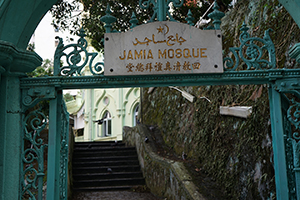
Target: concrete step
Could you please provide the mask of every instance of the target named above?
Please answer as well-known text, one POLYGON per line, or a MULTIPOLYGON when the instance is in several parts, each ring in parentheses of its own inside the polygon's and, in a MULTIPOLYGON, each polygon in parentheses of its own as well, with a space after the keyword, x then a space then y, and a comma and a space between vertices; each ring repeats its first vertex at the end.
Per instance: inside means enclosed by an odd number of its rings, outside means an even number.
POLYGON ((135 147, 119 146, 96 146, 84 147, 80 147, 74 146, 74 151, 82 150, 87 151, 102 150, 113 150, 128 149, 135 149, 135 147))
POLYGON ((124 186, 111 186, 95 187, 78 187, 76 188, 76 192, 86 191, 87 192, 104 191, 113 191, 128 190, 132 188, 134 188, 139 186, 141 185, 126 185, 124 186))
POLYGON ((139 165, 139 161, 137 160, 123 160, 115 159, 117 160, 101 161, 88 161, 80 162, 76 161, 75 163, 73 160, 73 167, 87 167, 91 166, 95 167, 108 166, 120 166, 135 165, 139 165))
POLYGON ((138 160, 138 159, 137 155, 130 155, 128 156, 108 156, 104 157, 100 156, 96 157, 92 156, 94 157, 75 157, 73 158, 73 162, 87 162, 102 161, 106 161, 123 160, 138 160))
POLYGON ((128 147, 121 145, 123 146, 113 146, 115 145, 109 146, 94 146, 92 145, 87 147, 83 146, 74 146, 74 151, 88 150, 92 151, 97 150, 112 150, 127 149, 131 149, 135 147, 128 147))
POLYGON ((75 158, 84 157, 105 157, 110 156, 108 157, 115 156, 129 156, 137 155, 135 148, 120 148, 122 149, 115 150, 107 149, 89 150, 84 150, 78 151, 80 150, 74 151, 73 157, 75 158))
POLYGON ((127 147, 120 142, 117 143, 113 142, 82 142, 80 143, 75 143, 73 158, 73 185, 75 191, 91 191, 114 190, 127 190, 134 186, 146 185, 142 173, 140 169, 137 153, 135 147, 127 147))
POLYGON ((104 147, 121 146, 125 146, 125 143, 119 141, 116 143, 113 141, 105 141, 103 142, 75 142, 74 147, 77 148, 83 148, 100 147, 104 147))
POLYGON ((74 167, 73 170, 73 174, 77 175, 78 174, 98 173, 108 173, 108 168, 111 168, 112 170, 112 172, 131 172, 140 171, 140 166, 138 165, 134 165, 130 166, 109 166, 93 167, 95 166, 87 167, 74 167))
POLYGON ((95 173, 83 174, 73 175, 73 179, 76 181, 83 180, 98 180, 105 179, 128 178, 143 178, 143 176, 142 172, 113 172, 111 173, 95 173))
POLYGON ((115 186, 119 186, 138 185, 144 185, 145 183, 145 181, 143 177, 139 178, 138 177, 136 178, 122 178, 110 179, 88 180, 84 180, 74 181, 74 188, 85 187, 100 187, 115 186))

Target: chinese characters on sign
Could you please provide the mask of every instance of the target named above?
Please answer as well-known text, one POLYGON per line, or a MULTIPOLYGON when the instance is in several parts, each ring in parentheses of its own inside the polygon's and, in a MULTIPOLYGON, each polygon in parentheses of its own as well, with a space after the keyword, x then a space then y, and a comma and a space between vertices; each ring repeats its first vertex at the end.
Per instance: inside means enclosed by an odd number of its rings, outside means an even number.
POLYGON ((183 65, 178 61, 172 66, 171 66, 169 61, 167 61, 164 66, 162 62, 156 62, 154 66, 152 66, 152 63, 147 63, 144 65, 143 63, 139 63, 135 66, 131 63, 130 63, 126 66, 127 70, 127 72, 132 72, 136 71, 140 72, 149 71, 147 72, 155 71, 159 72, 166 71, 178 71, 182 70, 183 71, 185 70, 200 69, 200 63, 198 62, 191 64, 190 63, 185 61, 183 65))
POLYGON ((105 33, 105 75, 148 75, 194 73, 223 73, 221 32, 217 30, 200 30, 185 24, 174 22, 155 22, 148 24, 139 26, 124 33, 105 33))

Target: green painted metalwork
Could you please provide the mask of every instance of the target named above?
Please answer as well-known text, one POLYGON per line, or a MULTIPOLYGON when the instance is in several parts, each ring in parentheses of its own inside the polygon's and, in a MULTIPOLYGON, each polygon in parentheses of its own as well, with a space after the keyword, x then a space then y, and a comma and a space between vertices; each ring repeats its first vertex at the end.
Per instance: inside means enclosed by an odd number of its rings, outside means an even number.
POLYGON ((60 153, 59 145, 60 141, 60 129, 59 131, 60 125, 60 108, 59 103, 61 100, 61 95, 57 95, 57 98, 55 99, 50 100, 49 122, 49 130, 48 145, 49 143, 48 152, 48 168, 47 175, 48 173, 47 180, 47 194, 46 199, 59 199, 59 186, 59 181, 60 153))
POLYGON ((23 133, 22 153, 21 157, 23 162, 21 166, 22 176, 25 178, 21 180, 21 199, 35 199, 42 200, 44 197, 43 191, 45 171, 44 166, 44 149, 48 146, 40 136, 41 131, 45 128, 48 123, 48 119, 45 114, 41 110, 41 108, 33 110, 32 109, 36 105, 42 100, 51 99, 55 98, 55 87, 39 87, 37 88, 27 88, 22 90, 22 109, 23 113, 29 113, 23 116, 23 133))
MULTIPOLYGON (((24 178, 23 168, 22 167, 24 162, 22 157, 23 153, 22 144, 23 144, 24 130, 22 118, 24 121, 22 109, 19 77, 24 75, 25 72, 29 72, 36 68, 41 62, 41 58, 35 53, 26 51, 18 47, 10 41, 4 41, 0 39, 0 68, 1 73, 0 84, 0 124, 1 128, 0 135, 0 191, 0 199, 20 199, 22 195, 23 190, 21 185, 24 178)), ((3 2, 0 12, 0 21, 1 26, 0 37, 1 39, 4 33, 2 31, 7 30, 8 23, 3 21, 3 17, 7 16, 11 16, 10 10, 5 13, 2 12, 4 8, 12 8, 10 4, 5 4, 8 2, 3 2)), ((28 30, 23 29, 24 33, 28 30)), ((19 9, 17 5, 15 9, 19 9)), ((20 23, 20 27, 22 27, 22 23, 20 23)), ((13 27, 10 31, 14 31, 13 27)))
POLYGON ((133 11, 131 18, 129 22, 131 23, 130 29, 131 28, 133 28, 137 26, 138 21, 134 12, 133 11))
POLYGON ((296 189, 295 191, 296 185, 294 173, 294 158, 293 153, 294 155, 293 148, 292 135, 291 124, 286 114, 284 113, 288 113, 288 110, 290 105, 290 101, 285 94, 282 94, 282 109, 283 117, 284 133, 285 153, 286 159, 286 163, 287 175, 288 185, 289 199, 296 199, 296 189))
POLYGON ((9 42, 3 41, 0 40, 0 65, 2 69, 6 71, 6 73, 13 73, 24 76, 24 73, 33 71, 37 66, 41 65, 42 59, 39 55, 34 52, 27 51, 16 47, 15 45, 9 42), (22 66, 22 68, 19 67, 22 66))
MULTIPOLYGON (((198 85, 261 84, 271 84, 270 93, 270 103, 273 139, 274 160, 274 164, 276 180, 276 193, 279 199, 292 199, 297 195, 295 191, 299 182, 295 177, 295 169, 298 169, 295 164, 298 146, 288 136, 289 117, 285 114, 288 110, 281 107, 283 95, 281 93, 287 91, 290 87, 294 93, 298 93, 296 88, 300 70, 296 69, 276 69, 275 54, 275 50, 274 45, 269 35, 270 29, 265 32, 264 38, 250 37, 246 24, 244 23, 241 29, 240 41, 241 46, 229 48, 233 56, 224 58, 224 66, 225 72, 218 74, 192 74, 149 76, 127 76, 107 77, 103 75, 103 71, 104 63, 97 63, 94 68, 92 64, 97 53, 88 53, 86 49, 87 45, 83 29, 79 33, 80 38, 76 44, 64 46, 62 39, 59 37, 59 44, 55 53, 54 77, 28 78, 24 78, 20 79, 22 88, 33 88, 26 90, 23 101, 33 103, 44 95, 45 91, 53 95, 54 90, 60 93, 62 89, 86 88, 111 88, 134 87, 164 86, 177 85, 179 86, 198 85), (89 62, 89 68, 94 76, 83 76, 82 70, 89 62), (62 57, 66 59, 66 66, 60 66, 62 57), (55 89, 49 90, 42 89, 40 94, 37 88, 48 87, 55 89), (84 56, 89 59, 83 60, 84 56), (264 53, 268 58, 263 57, 264 53)), ((65 131, 59 133, 66 128, 66 123, 62 114, 61 94, 57 94, 57 98, 52 100, 50 104, 51 108, 50 119, 50 129, 51 137, 49 137, 49 158, 52 164, 48 166, 52 170, 48 172, 53 178, 48 179, 48 184, 51 186, 46 198, 54 199, 58 198, 57 190, 61 196, 59 197, 64 198, 65 191, 59 189, 56 180, 60 179, 60 185, 65 185, 66 177, 66 140, 63 135, 65 131), (60 162, 61 169, 56 168, 60 162), (60 154, 60 161, 57 161, 60 154)), ((151 3, 160 10, 155 9, 152 19, 165 20, 162 16, 169 15, 164 1, 155 2, 150 0, 145 2, 140 1, 141 6, 148 8, 151 3)), ((112 32, 112 25, 116 20, 111 14, 109 6, 105 15, 100 20, 105 23, 106 32, 112 32)), ((215 2, 214 11, 209 15, 214 21, 214 29, 219 29, 220 25, 220 18, 225 15, 217 11, 218 7, 215 2)), ((137 21, 134 12, 131 20, 132 28, 136 27, 137 21)), ((190 11, 186 19, 188 24, 192 26, 192 15, 190 11)), ((291 51, 296 55, 298 51, 291 51)))
POLYGON ((0 40, 8 42, 13 44, 17 47, 21 49, 25 50, 32 35, 35 29, 39 22, 45 14, 57 0, 39 0, 31 1, 9 0, 1 0, 0 7, 0 28, 1 26, 0 35, 0 40))
POLYGON ((21 78, 21 87, 24 88, 32 86, 35 87, 49 86, 56 87, 63 89, 90 88, 112 88, 135 87, 168 86, 173 85, 183 86, 186 85, 231 85, 238 84, 242 85, 255 84, 266 84, 278 79, 286 79, 295 78, 300 76, 300 71, 296 69, 289 69, 285 70, 281 69, 274 69, 272 70, 235 71, 225 72, 222 74, 202 74, 180 75, 171 75, 149 76, 120 76, 116 77, 94 76, 88 76, 74 77, 67 79, 64 77, 42 77, 33 79, 29 78, 21 78))
MULTIPOLYGON (((202 74, 180 75, 145 76, 115 77, 106 77, 102 74, 95 76, 80 76, 84 65, 77 67, 76 64, 80 62, 81 57, 78 56, 80 52, 85 52, 86 55, 90 55, 85 50, 86 45, 80 46, 80 51, 77 50, 79 42, 74 45, 69 45, 63 48, 62 40, 60 40, 61 50, 56 52, 56 63, 60 63, 60 59, 63 55, 70 59, 69 66, 65 66, 56 71, 63 75, 78 76, 67 79, 63 77, 43 77, 34 79, 26 78, 21 79, 21 83, 22 87, 43 86, 51 86, 58 89, 87 88, 137 87, 180 85, 208 85, 241 84, 270 84, 277 80, 284 80, 299 77, 300 71, 296 69, 275 69, 275 53, 274 46, 269 35, 270 30, 266 31, 263 39, 250 37, 247 26, 244 24, 241 29, 242 33, 240 37, 241 46, 230 49, 234 56, 235 64, 233 64, 233 58, 224 58, 225 68, 225 72, 221 74, 202 74), (61 52, 69 47, 73 49, 72 54, 68 55, 61 52), (263 51, 268 51, 269 60, 262 59, 263 51), (246 70, 238 69, 242 62, 247 65, 246 70), (70 70, 65 73, 66 69, 70 70), (245 56, 242 52, 246 52, 245 56)), ((281 94, 273 89, 270 92, 270 100, 272 120, 273 146, 275 156, 274 159, 274 166, 276 173, 276 181, 278 186, 276 192, 279 199, 284 199, 295 196, 294 190, 296 183, 293 178, 294 176, 294 168, 282 161, 286 159, 286 155, 296 155, 289 151, 286 154, 284 149, 289 147, 289 140, 283 140, 284 135, 283 130, 284 124, 277 118, 284 117, 281 110, 281 101, 277 101, 281 94)), ((81 32, 81 41, 84 41, 84 34, 81 32)), ((288 159, 287 163, 293 162, 293 160, 288 159)), ((280 84, 280 87, 285 87, 285 84, 280 84)), ((273 87, 280 90, 276 85, 273 87)), ((295 82, 290 84, 295 86, 295 82)), ((91 68, 91 64, 88 66, 91 68)), ((59 126, 57 123, 55 126, 59 126)))
POLYGON ((279 1, 285 8, 293 18, 295 22, 296 22, 299 27, 300 27, 300 11, 299 13, 300 7, 300 0, 279 0, 279 1))
POLYGON ((106 33, 108 33, 112 32, 112 23, 115 23, 117 19, 113 16, 110 14, 113 12, 111 12, 109 4, 108 3, 106 11, 106 15, 101 17, 100 20, 100 21, 105 23, 104 28, 106 29, 106 33))
MULTIPOLYGON (((238 47, 234 47, 228 48, 233 56, 224 58, 224 71, 234 71, 241 70, 245 71, 254 70, 262 70, 263 73, 267 69, 273 69, 276 67, 275 56, 275 48, 269 34, 271 29, 265 31, 264 38, 250 37, 248 31, 249 29, 244 22, 241 29, 242 32, 239 38, 241 45, 238 47), (267 52, 268 59, 263 58, 264 52, 267 52), (245 63, 247 67, 246 70, 242 68, 242 63, 245 63), (237 67, 240 66, 240 69, 237 67)), ((93 60, 97 55, 97 53, 88 53, 86 49, 87 45, 87 41, 85 39, 85 34, 82 28, 79 34, 80 38, 77 44, 72 44, 64 46, 62 39, 58 37, 59 43, 55 53, 54 66, 54 75, 71 76, 80 76, 81 72, 88 62, 89 59, 85 59, 82 63, 84 57, 88 58, 91 56, 89 64, 89 68, 92 74, 97 75, 103 75, 103 71, 104 63, 101 62, 92 67, 93 60), (65 56, 68 66, 60 67, 61 63, 61 58, 65 56), (68 49, 74 49, 70 52, 66 53, 68 49)), ((106 23, 110 28, 106 30, 111 32, 111 24, 109 24, 115 20, 112 20, 109 7, 106 15, 102 17, 102 21, 106 23)), ((131 19, 132 27, 135 27, 137 22, 134 12, 131 19)), ((188 12, 187 23, 191 25, 192 15, 190 11, 188 12)), ((219 77, 219 75, 208 75, 211 76, 219 77)), ((259 74, 255 74, 255 76, 259 76, 259 74)), ((233 78, 236 75, 232 74, 233 78)), ((243 74, 238 75, 243 77, 243 74)))
POLYGON ((274 86, 274 88, 278 91, 282 93, 291 93, 295 94, 299 99, 300 95, 300 79, 297 77, 289 77, 291 78, 284 79, 280 79, 275 81, 274 86))
POLYGON ((229 48, 229 49, 235 59, 235 63, 231 57, 227 57, 223 59, 225 64, 224 65, 224 70, 226 71, 238 70, 239 65, 242 71, 242 62, 246 64, 248 70, 270 69, 274 69, 276 67, 275 52, 275 48, 273 43, 268 33, 273 30, 270 29, 266 30, 265 34, 263 39, 255 37, 250 37, 248 31, 249 29, 244 22, 240 30, 242 31, 241 35, 240 35, 239 39, 241 43, 240 47, 233 47, 229 48), (262 58, 264 51, 267 51, 269 59, 267 60, 262 58))
POLYGON ((285 96, 284 96, 286 100, 282 107, 285 113, 283 123, 284 121, 284 138, 285 144, 286 162, 288 183, 288 187, 289 199, 299 199, 300 197, 300 152, 300 146, 299 139, 300 141, 299 133, 300 122, 299 121, 300 103, 294 99, 300 98, 300 80, 297 78, 292 78, 290 79, 276 80, 274 84, 274 88, 282 94, 289 93, 293 95, 292 99, 290 94, 289 96, 291 99, 289 99, 285 96))
POLYGON ((68 153, 69 145, 68 147, 69 141, 69 114, 66 107, 64 100, 62 98, 61 107, 61 117, 60 117, 62 121, 60 131, 61 140, 60 141, 60 199, 63 200, 67 200, 68 176, 68 153))
MULTIPOLYGON (((300 148, 300 144, 299 140, 300 140, 299 126, 300 124, 299 120, 300 114, 299 116, 300 110, 300 103, 292 99, 291 101, 291 105, 287 111, 287 117, 290 123, 295 127, 296 131, 295 133, 290 134, 288 139, 292 147, 293 152, 287 152, 291 155, 293 155, 293 165, 289 165, 291 166, 292 174, 295 177, 290 177, 290 180, 294 180, 293 183, 294 188, 292 188, 290 184, 289 186, 289 190, 291 195, 295 196, 300 196, 300 148)), ((290 149, 287 150, 291 151, 290 149)))
POLYGON ((296 59, 297 62, 300 63, 300 43, 298 43, 294 45, 289 51, 289 53, 290 57, 296 59))
POLYGON ((45 144, 42 138, 40 138, 40 133, 48 123, 48 119, 40 109, 31 111, 28 115, 24 116, 23 124, 24 130, 23 149, 22 158, 23 162, 21 167, 22 171, 22 179, 20 184, 22 193, 21 194, 21 199, 43 199, 46 194, 43 194, 44 165, 44 148, 49 145, 48 150, 47 193, 47 199, 67 199, 67 191, 68 159, 68 148, 69 114, 67 113, 65 104, 61 93, 56 91, 55 87, 40 87, 34 88, 32 87, 23 89, 22 92, 23 113, 27 113, 32 108, 42 100, 51 100, 49 117, 51 120, 49 131, 49 144, 45 144), (59 103, 58 99, 62 100, 59 103), (52 104, 57 105, 57 108, 52 104))
POLYGON ((191 10, 189 10, 186 18, 185 18, 187 22, 187 24, 191 25, 192 27, 194 24, 192 21, 195 19, 192 17, 192 13, 191 10))
POLYGON ((208 13, 208 17, 209 17, 215 21, 213 21, 214 27, 215 30, 220 30, 221 18, 222 18, 226 15, 223 12, 219 11, 219 7, 216 1, 216 0, 214 2, 213 13, 212 11, 209 15, 208 13))
POLYGON ((87 64, 88 62, 89 66, 90 72, 95 75, 99 74, 98 75, 103 73, 103 69, 104 63, 100 62, 97 63, 93 66, 92 67, 93 61, 98 54, 94 52, 92 53, 88 53, 86 49, 87 47, 87 42, 84 37, 86 36, 83 29, 81 29, 79 34, 77 34, 81 37, 79 38, 77 44, 72 44, 65 46, 64 46, 62 38, 56 37, 59 41, 59 43, 55 52, 54 59, 54 75, 57 76, 80 76, 83 69, 87 64), (61 67, 61 61, 62 57, 65 57, 67 65, 61 67))
POLYGON ((40 136, 41 131, 46 127, 47 123, 47 117, 42 113, 40 109, 32 111, 27 115, 26 115, 23 121, 24 133, 23 138, 24 142, 22 149, 22 170, 23 168, 22 177, 24 178, 21 182, 22 195, 21 199, 34 199, 43 200, 43 179, 45 174, 44 167, 44 150, 47 145, 45 144, 43 140, 40 136))
MULTIPOLYGON (((247 50, 244 57, 247 62, 236 52, 239 57, 239 65, 225 66, 231 70, 241 70, 239 71, 226 71, 222 74, 181 75, 171 76, 162 76, 112 77, 108 78, 102 75, 83 77, 73 77, 82 73, 79 62, 85 51, 79 51, 83 44, 77 44, 71 56, 62 50, 67 48, 61 43, 61 53, 55 61, 59 61, 64 56, 70 58, 69 66, 74 68, 61 68, 60 63, 56 64, 57 76, 62 72, 71 77, 58 76, 33 79, 23 78, 19 81, 19 76, 23 76, 25 72, 32 71, 42 60, 35 54, 24 51, 33 32, 42 17, 57 0, 39 0, 31 1, 9 0, 0 0, 0 71, 1 77, 0 94, 0 124, 1 128, 0 141, 0 161, 1 199, 20 199, 24 195, 36 195, 40 197, 41 177, 43 173, 41 168, 30 168, 30 157, 36 162, 42 158, 36 156, 43 148, 36 139, 38 132, 43 126, 43 121, 39 121, 42 117, 39 110, 35 110, 25 115, 26 111, 43 99, 50 99, 52 110, 50 114, 50 152, 48 163, 51 168, 48 183, 47 200, 56 200, 64 196, 64 192, 59 189, 60 177, 65 177, 59 169, 61 164, 60 153, 64 154, 65 142, 60 133, 60 128, 66 126, 55 120, 61 117, 61 94, 58 89, 67 88, 86 88, 97 87, 101 88, 135 86, 200 85, 243 84, 256 84, 267 83, 271 85, 270 92, 270 102, 272 126, 274 157, 274 164, 276 179, 277 199, 299 199, 299 181, 298 177, 299 159, 299 138, 293 136, 291 126, 295 131, 299 131, 298 122, 299 102, 291 100, 289 101, 284 98, 284 93, 291 93, 298 97, 300 93, 299 69, 290 70, 286 69, 277 69, 271 57, 262 62, 259 56, 262 50, 272 49, 268 38, 264 39, 263 47, 258 47, 254 40, 248 40, 247 46, 243 37, 243 41, 247 50), (35 144, 30 148, 24 149, 25 140, 28 144, 32 140, 35 144), (237 68, 245 63, 247 70, 237 68), (29 180, 24 181, 24 176, 30 175, 29 180), (22 119, 22 124, 15 123, 22 119), (40 174, 34 178, 34 174, 40 174), (22 94, 19 92, 22 87, 22 94)), ((143 8, 149 8, 150 3, 154 5, 154 13, 151 20, 165 21, 168 16, 173 21, 169 11, 170 1, 160 0, 156 1, 152 0, 144 1, 139 0, 143 8)), ((278 0, 287 9, 300 28, 300 0, 278 0)), ((299 62, 299 43, 290 50, 290 56, 299 62)), ((182 5, 183 1, 172 1, 175 6, 182 5)), ((215 19, 214 28, 219 29, 218 19, 215 19)), ((108 25, 107 32, 112 31, 108 25)), ((271 50, 271 55, 276 55, 271 50)), ((102 71, 96 70, 96 74, 102 71)))
MULTIPOLYGON (((21 88, 36 87, 52 87, 58 89, 89 88, 138 87, 180 85, 212 85, 245 84, 273 84, 275 80, 274 88, 270 88, 270 102, 272 121, 273 144, 274 154, 274 166, 276 174, 277 192, 278 199, 292 198, 295 194, 294 190, 296 183, 293 179, 294 175, 292 164, 287 164, 295 161, 289 159, 285 162, 287 155, 294 155, 295 152, 285 152, 285 148, 289 147, 296 149, 287 140, 283 140, 284 136, 284 129, 285 125, 280 118, 284 119, 285 115, 281 113, 281 100, 280 87, 286 90, 289 86, 294 87, 295 83, 290 83, 285 80, 295 81, 291 78, 296 78, 300 76, 300 71, 297 69, 275 69, 275 53, 274 46, 267 30, 263 39, 250 37, 245 23, 241 29, 242 33, 240 37, 241 46, 230 49, 235 57, 236 64, 230 66, 228 62, 233 63, 233 59, 229 58, 225 58, 226 71, 221 74, 202 74, 180 75, 142 76, 130 76, 106 77, 102 74, 94 76, 80 76, 84 65, 76 66, 80 61, 82 57, 78 55, 82 52, 90 57, 86 50, 86 45, 83 32, 81 32, 81 40, 76 44, 64 47, 61 39, 56 53, 55 62, 60 64, 60 58, 64 56, 71 60, 68 66, 61 67, 57 63, 55 72, 56 74, 72 76, 66 79, 64 76, 44 77, 32 79, 30 78, 21 78, 21 88), (269 60, 262 59, 262 58, 263 51, 268 51, 269 60), (248 66, 245 70, 238 68, 241 64, 240 60, 248 66), (74 49, 70 54, 62 53, 68 48, 74 49), (278 81, 285 82, 279 84, 278 81), (261 48, 258 43, 262 44, 261 48), (242 52, 246 52, 245 56, 242 52)), ((54 180, 48 180, 48 185, 54 185, 52 189, 53 195, 49 194, 48 198, 53 199, 57 198, 55 191, 57 187, 54 180)), ((53 163, 57 163, 54 158, 58 156, 56 148, 52 147, 52 151, 48 150, 52 156, 53 163)), ((60 120, 53 123, 51 127, 62 127, 60 116, 60 120)), ((51 107, 57 110, 59 106, 57 99, 53 99, 57 103, 52 103, 51 107)), ((59 184, 64 185, 65 175, 60 171, 61 183, 59 184)), ((52 113, 49 119, 58 119, 58 114, 52 113)), ((54 177, 57 177, 57 169, 49 173, 54 177)), ((53 136, 53 140, 58 141, 57 136, 53 136)), ((63 170, 63 162, 65 158, 60 160, 63 170)), ((66 144, 62 138, 62 146, 66 144)), ((34 101, 27 97, 29 102, 34 101)), ((92 69, 91 63, 88 68, 92 69)), ((62 149, 59 153, 64 154, 62 149)), ((59 194, 63 195, 64 191, 59 194)), ((31 90, 30 94, 34 93, 31 90)))
POLYGON ((66 111, 62 95, 62 91, 58 90, 55 99, 50 100, 49 125, 49 135, 48 139, 49 143, 48 152, 48 166, 47 189, 47 199, 67 199, 67 184, 68 158, 68 127, 69 115, 66 111))
POLYGON ((54 99, 56 97, 55 92, 56 92, 54 87, 49 87, 45 86, 47 87, 39 87, 33 88, 35 87, 24 88, 22 91, 22 97, 23 109, 22 107, 23 112, 34 106, 42 100, 54 99))
MULTIPOLYGON (((283 93, 292 93, 298 97, 300 96, 300 69, 276 69, 274 46, 269 36, 269 30, 267 30, 264 38, 251 38, 244 24, 240 38, 241 46, 229 49, 234 57, 224 59, 225 72, 221 74, 175 75, 115 77, 106 77, 102 74, 104 63, 92 64, 96 54, 86 52, 87 43, 84 32, 80 31, 80 38, 76 44, 64 46, 62 39, 58 38, 59 44, 55 54, 55 72, 53 77, 29 78, 21 78, 19 83, 18 76, 34 69, 42 60, 35 54, 20 50, 25 48, 32 33, 42 16, 57 0, 39 0, 28 3, 17 0, 1 0, 0 5, 0 58, 1 88, 0 107, 6 114, 1 113, 1 125, 6 135, 0 137, 6 141, 5 152, 21 149, 20 156, 9 162, 5 157, 10 157, 11 153, 1 154, 0 158, 4 158, 5 174, 1 173, 0 180, 8 181, 8 187, 2 186, 3 197, 7 199, 18 199, 13 195, 8 194, 16 190, 14 182, 21 176, 18 186, 20 191, 19 198, 24 198, 41 199, 42 193, 42 180, 44 175, 43 162, 43 151, 46 146, 39 137, 40 132, 45 126, 46 117, 38 110, 28 111, 42 99, 50 99, 50 112, 48 161, 47 200, 66 199, 67 169, 67 146, 68 142, 67 131, 68 124, 67 120, 68 114, 64 112, 61 89, 74 88, 95 88, 138 87, 180 85, 213 85, 236 84, 270 84, 270 103, 272 127, 277 199, 299 199, 299 135, 291 133, 291 124, 297 132, 299 128, 299 102, 286 100, 283 93), (14 126, 13 121, 18 121, 23 113, 22 126, 14 129, 18 134, 8 137, 9 129, 14 126), (88 64, 93 76, 82 76, 82 70, 88 64), (17 164, 21 160, 20 169, 16 172, 6 166, 17 164), (62 58, 67 59, 66 66, 60 66, 62 58), (263 57, 263 51, 268 51, 268 60, 263 57), (23 141, 16 140, 20 132, 23 141), (13 174, 13 179, 9 180, 7 174, 13 174), (16 98, 19 104, 14 101, 12 97, 16 98), (18 105, 22 103, 22 110, 18 105), (18 143, 24 145, 19 148, 18 143), (16 18, 16 13, 21 13, 16 18), (244 69, 243 64, 247 65, 244 69), (20 96, 20 87, 22 91, 20 96)), ((183 4, 183 0, 148 0, 144 1, 140 0, 140 6, 146 10, 152 3, 154 7, 154 13, 149 21, 164 21, 168 18, 173 21, 169 11, 169 4, 179 7, 183 4)), ((280 0, 299 25, 299 12, 300 0, 286 1, 280 0)), ((107 8, 107 15, 100 19, 105 23, 106 32, 113 32, 112 25, 116 20, 107 8)), ((220 13, 215 2, 214 12, 209 15, 213 19, 214 29, 220 29, 220 19, 224 14, 220 13)), ((290 50, 290 55, 299 62, 299 43, 290 50)), ((131 19, 132 29, 138 23, 134 14, 131 19)), ((187 23, 191 25, 192 15, 188 12, 187 23)))
POLYGON ((272 140, 273 149, 274 157, 273 156, 274 162, 275 177, 276 189, 276 193, 277 199, 282 200, 289 200, 288 184, 287 175, 286 163, 286 159, 284 139, 284 135, 283 116, 285 113, 283 114, 281 106, 282 104, 281 94, 272 87, 269 90, 270 113, 271 118, 272 140))

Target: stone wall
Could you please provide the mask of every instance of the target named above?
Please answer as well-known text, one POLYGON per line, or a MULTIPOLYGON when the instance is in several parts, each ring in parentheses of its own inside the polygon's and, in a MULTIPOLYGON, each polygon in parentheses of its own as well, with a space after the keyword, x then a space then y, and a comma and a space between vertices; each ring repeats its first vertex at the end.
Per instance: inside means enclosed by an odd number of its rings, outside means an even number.
POLYGON ((148 186, 153 194, 157 196, 166 198, 169 200, 206 200, 197 190, 196 186, 192 182, 192 178, 187 171, 184 166, 182 162, 178 162, 167 159, 160 156, 154 153, 153 148, 153 144, 144 142, 146 135, 148 135, 148 129, 143 125, 139 125, 133 128, 124 127, 123 132, 123 140, 127 146, 135 146, 137 150, 140 164, 144 175, 147 186, 148 186))
POLYGON ((187 87, 180 87, 180 89, 188 92, 196 97, 195 101, 192 103, 180 96, 180 93, 169 88, 157 88, 149 94, 145 87, 143 94, 142 109, 143 117, 142 122, 147 125, 156 126, 160 129, 163 138, 167 146, 177 153, 177 155, 181 155, 183 151, 187 154, 189 160, 194 160, 194 166, 203 171, 217 182, 221 186, 220 190, 226 195, 228 199, 263 199, 271 196, 275 192, 274 173, 272 162, 272 149, 270 123, 269 119, 268 94, 267 85, 261 85, 257 86, 221 86, 187 87), (222 116, 219 112, 220 105, 227 106, 241 105, 246 106, 252 106, 253 112, 247 119, 230 116, 222 116), (211 102, 207 101, 203 96, 207 97, 211 102))
MULTIPOLYGON (((169 88, 142 89, 141 114, 143 124, 158 127, 167 146, 180 155, 184 151, 190 159, 195 160, 195 166, 204 171, 220 185, 221 189, 228 199, 276 199, 273 162, 272 141, 269 111, 268 85, 237 85, 233 86, 206 86, 180 87, 178 88, 195 96, 194 102, 190 102, 177 91, 169 88), (220 106, 252 106, 253 113, 247 119, 230 116, 224 116, 219 113, 220 106), (205 100, 204 96, 211 101, 205 100)), ((276 64, 278 68, 299 68, 295 61, 288 56, 287 51, 295 42, 299 42, 299 28, 281 4, 276 0, 268 0, 252 1, 238 1, 234 8, 227 12, 222 21, 221 29, 223 37, 223 51, 226 56, 230 47, 239 47, 240 28, 244 21, 248 25, 250 34, 254 37, 263 37, 264 31, 270 28, 274 30, 270 35, 274 43, 276 51, 276 64)))

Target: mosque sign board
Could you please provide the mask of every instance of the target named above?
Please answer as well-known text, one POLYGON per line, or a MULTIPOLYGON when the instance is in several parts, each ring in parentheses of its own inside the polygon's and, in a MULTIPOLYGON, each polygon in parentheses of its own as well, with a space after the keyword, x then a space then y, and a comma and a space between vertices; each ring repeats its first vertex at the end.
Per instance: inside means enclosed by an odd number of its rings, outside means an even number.
POLYGON ((212 73, 223 73, 222 49, 221 30, 201 30, 189 25, 176 22, 163 21, 150 23, 138 26, 123 33, 105 33, 105 69, 104 73, 106 76, 131 75, 152 75, 175 74, 212 73))

